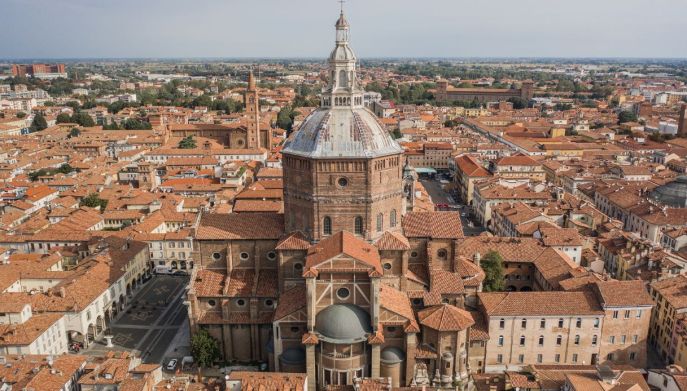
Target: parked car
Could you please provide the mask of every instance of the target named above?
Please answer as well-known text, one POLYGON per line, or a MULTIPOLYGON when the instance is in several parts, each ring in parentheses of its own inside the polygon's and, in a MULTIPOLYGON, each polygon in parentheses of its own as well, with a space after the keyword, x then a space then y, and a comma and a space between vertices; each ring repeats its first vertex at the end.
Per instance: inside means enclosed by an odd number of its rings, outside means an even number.
POLYGON ((177 359, 173 359, 171 360, 170 360, 166 367, 167 370, 170 371, 174 371, 176 368, 178 361, 177 359))

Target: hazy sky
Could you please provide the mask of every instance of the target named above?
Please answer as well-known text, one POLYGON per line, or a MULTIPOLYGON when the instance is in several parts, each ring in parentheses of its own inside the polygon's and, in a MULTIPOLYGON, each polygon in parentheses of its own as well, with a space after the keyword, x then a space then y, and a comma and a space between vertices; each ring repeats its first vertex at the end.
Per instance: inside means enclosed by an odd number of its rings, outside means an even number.
MULTIPOLYGON (((353 47, 359 57, 466 57, 482 56, 505 57, 687 57, 687 0, 348 0, 344 6, 352 29, 353 47)), ((334 0, 0 0, 0 58, 147 57, 326 57, 334 41, 334 23, 338 15, 338 3, 334 0)))

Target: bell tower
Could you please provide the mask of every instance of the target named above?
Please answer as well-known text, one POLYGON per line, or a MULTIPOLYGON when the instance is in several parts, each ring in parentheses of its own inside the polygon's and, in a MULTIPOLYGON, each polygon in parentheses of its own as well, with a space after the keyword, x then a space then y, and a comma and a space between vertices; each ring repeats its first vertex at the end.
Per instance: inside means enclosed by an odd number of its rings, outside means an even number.
POLYGON ((245 103, 246 113, 248 117, 247 130, 247 148, 252 149, 257 149, 262 147, 260 140, 260 127, 259 104, 259 98, 253 71, 251 70, 248 77, 248 84, 244 99, 245 103))

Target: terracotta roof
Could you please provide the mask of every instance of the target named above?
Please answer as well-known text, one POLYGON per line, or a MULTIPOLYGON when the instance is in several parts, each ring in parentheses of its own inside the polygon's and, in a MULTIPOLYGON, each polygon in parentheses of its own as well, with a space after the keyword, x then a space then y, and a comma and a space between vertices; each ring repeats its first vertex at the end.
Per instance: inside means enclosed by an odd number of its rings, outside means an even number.
POLYGON ((601 304, 605 307, 623 307, 646 306, 653 306, 655 303, 647 291, 645 282, 640 280, 629 280, 625 281, 599 281, 594 284, 595 289, 600 298, 601 304))
POLYGON ((438 331, 461 331, 466 329, 474 324, 473 318, 469 312, 449 304, 443 304, 427 308, 417 313, 421 324, 438 331))
POLYGON ((387 231, 373 243, 380 250, 410 250, 410 245, 408 239, 401 234, 396 232, 387 231))
POLYGON ((420 237, 424 238, 445 239, 459 239, 464 237, 459 212, 410 212, 404 216, 402 226, 403 224, 404 235, 409 238, 420 237))
POLYGON ((257 372, 232 371, 229 377, 229 381, 240 381, 241 385, 239 389, 249 391, 261 391, 265 390, 284 391, 305 391, 307 388, 306 382, 307 374, 303 373, 279 373, 257 372))
POLYGON ((277 250, 307 250, 311 245, 306 236, 300 231, 289 233, 289 234, 280 239, 280 240, 275 248, 277 250))
POLYGON ((417 330, 414 332, 420 332, 408 297, 405 293, 383 283, 380 286, 380 305, 384 308, 401 316, 408 320, 407 329, 417 330))
MULTIPOLYGON (((309 271, 317 273, 315 270, 323 263, 339 255, 344 254, 367 265, 366 269, 371 268, 370 273, 383 274, 378 251, 374 246, 346 231, 341 231, 312 246, 308 251, 304 273, 309 271)), ((360 269, 361 267, 357 263, 351 265, 349 269, 360 269)))
POLYGON ((687 276, 683 275, 678 275, 678 276, 654 282, 651 285, 652 289, 660 293, 674 309, 680 309, 687 308, 687 276))
POLYGON ((197 296, 204 297, 219 297, 223 295, 225 281, 227 276, 223 270, 207 269, 202 269, 197 272, 195 280, 192 283, 192 288, 195 292, 197 296))
POLYGON ((240 240, 271 239, 278 240, 284 233, 284 218, 282 214, 270 213, 252 213, 248 214, 203 214, 196 232, 196 239, 201 240, 240 240))
POLYGON ((8 347, 14 345, 29 345, 34 342, 37 338, 47 331, 51 326, 57 322, 63 317, 63 313, 46 313, 44 314, 34 314, 27 320, 23 323, 19 324, 0 324, 0 346, 8 347))
POLYGON ((517 155, 503 157, 495 162, 497 165, 520 166, 538 166, 542 164, 528 156, 520 154, 515 154, 517 155))
POLYGON ((274 321, 284 318, 286 316, 306 307, 306 289, 304 285, 298 285, 284 292, 279 295, 277 307, 274 313, 274 321))
POLYGON ((554 291, 547 292, 484 292, 478 293, 478 297, 489 316, 516 316, 565 315, 590 315, 603 314, 603 311, 596 297, 592 292, 584 291, 580 292, 554 291))

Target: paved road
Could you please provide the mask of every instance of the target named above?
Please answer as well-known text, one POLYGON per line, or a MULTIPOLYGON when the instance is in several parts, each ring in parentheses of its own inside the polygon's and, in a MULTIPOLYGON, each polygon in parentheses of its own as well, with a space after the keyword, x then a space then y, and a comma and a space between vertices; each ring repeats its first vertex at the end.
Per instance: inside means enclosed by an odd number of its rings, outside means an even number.
POLYGON ((184 289, 188 282, 187 277, 157 276, 151 280, 134 296, 128 309, 110 324, 108 333, 114 336, 112 341, 115 346, 107 349, 103 341, 91 345, 87 353, 99 354, 109 350, 124 351, 137 351, 145 363, 161 363, 167 350, 184 323, 187 322, 187 310, 183 302, 184 289))
MULTIPOLYGON (((427 191, 434 204, 440 204, 457 205, 462 206, 462 204, 458 203, 449 193, 442 188, 442 184, 437 180, 421 179, 421 182, 427 191)), ((461 216, 461 220, 465 236, 476 236, 485 231, 484 228, 473 222, 472 221, 473 227, 470 227, 470 222, 468 218, 464 216, 461 216)), ((463 209, 460 209, 462 214, 463 209)))

